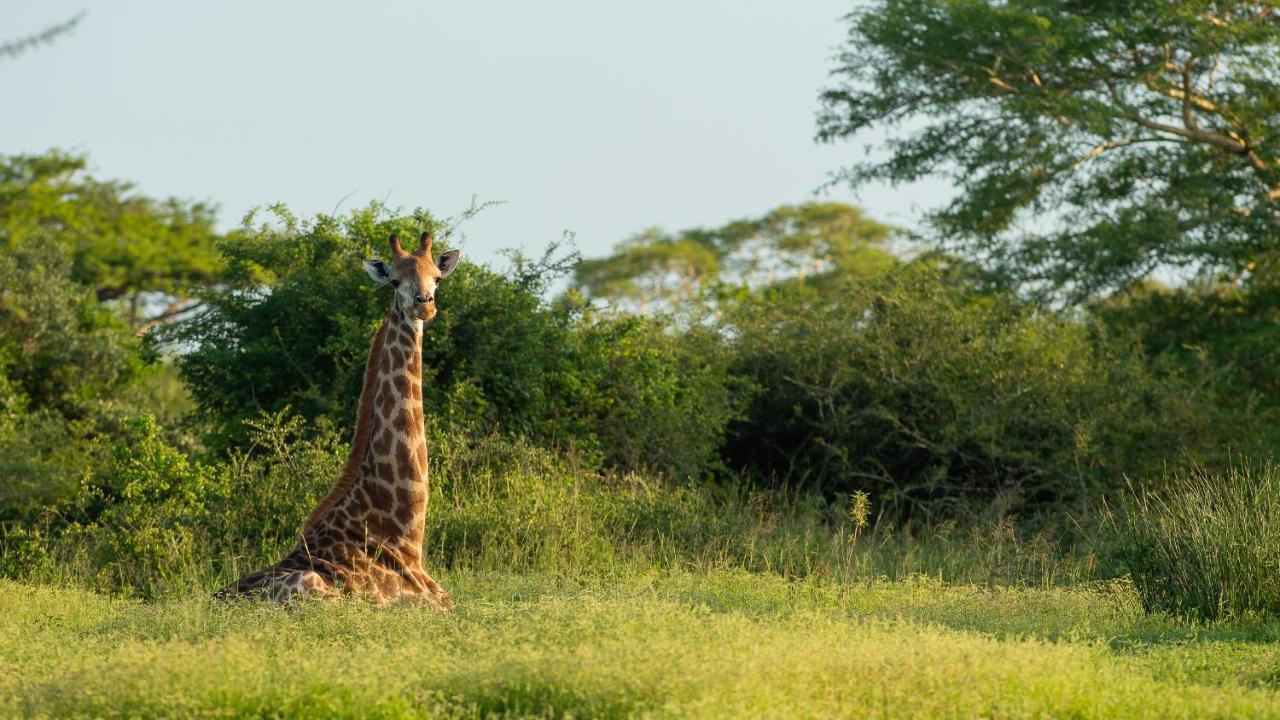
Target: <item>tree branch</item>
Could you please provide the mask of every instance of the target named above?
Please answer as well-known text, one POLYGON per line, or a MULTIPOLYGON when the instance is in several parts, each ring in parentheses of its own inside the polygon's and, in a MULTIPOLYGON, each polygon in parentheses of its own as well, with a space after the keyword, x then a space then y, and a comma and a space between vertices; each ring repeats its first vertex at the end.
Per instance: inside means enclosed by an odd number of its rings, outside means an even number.
POLYGON ((41 31, 22 37, 0 43, 0 57, 6 57, 11 58, 40 45, 51 43, 60 36, 69 32, 75 28, 86 15, 88 11, 81 11, 66 21, 48 27, 41 31))
POLYGON ((143 321, 139 326, 135 328, 133 333, 135 337, 141 337, 155 327, 162 324, 176 320, 181 316, 202 307, 203 303, 197 300, 190 300, 183 298, 179 298, 167 305, 164 311, 143 321))

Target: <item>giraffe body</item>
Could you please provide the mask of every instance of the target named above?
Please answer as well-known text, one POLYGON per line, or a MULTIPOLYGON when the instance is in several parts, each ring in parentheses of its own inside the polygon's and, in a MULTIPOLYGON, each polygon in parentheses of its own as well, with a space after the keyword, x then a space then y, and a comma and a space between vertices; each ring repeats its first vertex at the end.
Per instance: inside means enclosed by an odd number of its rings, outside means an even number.
POLYGON ((359 594, 379 603, 401 600, 432 606, 447 612, 453 607, 451 597, 424 571, 422 545, 429 490, 421 379, 422 363, 421 345, 424 322, 434 317, 435 281, 451 272, 457 262, 456 250, 441 257, 438 265, 430 262, 430 236, 425 235, 417 252, 405 254, 394 237, 391 242, 396 261, 391 268, 377 260, 365 263, 373 279, 397 285, 396 303, 375 336, 368 359, 351 452, 335 487, 316 507, 303 525, 298 545, 277 564, 245 576, 219 591, 217 596, 252 595, 283 602, 302 597, 330 597, 344 593, 359 594))

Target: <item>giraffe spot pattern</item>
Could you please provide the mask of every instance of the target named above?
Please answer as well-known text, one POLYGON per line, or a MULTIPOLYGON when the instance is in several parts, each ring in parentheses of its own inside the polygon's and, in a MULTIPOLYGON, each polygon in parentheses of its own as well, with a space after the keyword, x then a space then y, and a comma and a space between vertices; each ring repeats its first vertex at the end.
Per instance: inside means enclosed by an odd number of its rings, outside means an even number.
POLYGON ((428 494, 426 486, 427 454, 423 437, 421 321, 410 321, 397 310, 391 314, 375 340, 376 359, 368 365, 366 383, 374 397, 362 398, 372 412, 360 416, 368 425, 360 430, 368 440, 355 482, 304 530, 298 548, 279 563, 257 575, 265 592, 284 597, 337 592, 375 592, 375 603, 401 596, 448 610, 453 601, 421 567, 423 527, 428 494))

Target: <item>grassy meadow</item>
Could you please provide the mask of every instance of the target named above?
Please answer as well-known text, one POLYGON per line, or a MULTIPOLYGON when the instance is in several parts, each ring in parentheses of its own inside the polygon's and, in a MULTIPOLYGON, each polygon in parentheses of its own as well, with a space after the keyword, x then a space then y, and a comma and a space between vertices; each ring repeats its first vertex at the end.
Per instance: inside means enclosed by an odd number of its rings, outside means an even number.
MULTIPOLYGON (((1171 563, 1177 524, 1163 516, 1148 526, 1165 545, 1126 531, 1122 520, 1069 530, 1011 517, 903 525, 872 521, 866 496, 830 500, 752 490, 695 488, 641 475, 596 474, 573 458, 501 436, 433 441, 433 497, 427 541, 428 567, 458 601, 452 616, 405 606, 374 607, 355 598, 288 605, 210 600, 210 590, 285 551, 296 525, 342 461, 342 442, 290 438, 290 425, 260 423, 262 452, 226 475, 181 460, 147 422, 103 471, 130 480, 114 515, 91 527, 68 526, 58 535, 8 535, 2 553, 10 579, 0 579, 0 717, 1280 717, 1280 619, 1263 609, 1237 609, 1228 593, 1221 618, 1151 608, 1169 589, 1146 594, 1124 563, 1122 547, 1162 557, 1161 578, 1195 583, 1195 567, 1215 565, 1239 578, 1258 574, 1237 552, 1220 553, 1210 525, 1269 518, 1249 505, 1246 517, 1195 492, 1231 484, 1205 475, 1187 478, 1183 503, 1205 517, 1196 534, 1207 548, 1188 552, 1182 570, 1171 563), (156 478, 201 489, 204 505, 156 502, 156 478)), ((1237 475, 1248 487, 1270 487, 1275 475, 1237 475)), ((1149 514, 1175 505, 1151 500, 1138 508, 1149 514)))
MULTIPOLYGON (((1275 2, 1069 3, 1046 0, 870 0, 852 5, 816 118, 819 141, 844 142, 873 127, 887 132, 824 187, 947 180, 955 198, 926 208, 895 228, 832 193, 703 227, 641 229, 605 250, 525 232, 468 244, 465 222, 498 203, 476 201, 453 217, 376 201, 303 217, 281 203, 257 208, 229 230, 214 203, 148 196, 126 181, 102 178, 82 153, 0 154, 0 717, 1049 718, 1280 718, 1280 31, 1275 2), (430 495, 423 546, 426 568, 455 598, 454 614, 348 597, 278 604, 211 600, 213 590, 281 559, 347 462, 368 369, 406 364, 398 349, 369 361, 370 343, 392 311, 425 317, 420 368, 430 495), (480 256, 493 242, 546 249, 480 256)), ((307 93, 314 119, 344 118, 341 132, 314 134, 343 162, 375 146, 382 163, 454 158, 510 146, 482 122, 483 138, 416 136, 468 152, 365 142, 376 110, 401 116, 415 97, 462 114, 483 106, 416 91, 427 76, 414 70, 386 103, 335 92, 307 93)), ((682 96, 619 73, 625 93, 655 113, 619 113, 593 91, 528 96, 589 101, 600 118, 564 109, 556 123, 665 119, 734 141, 712 123, 682 96)), ((633 192, 604 172, 612 153, 535 134, 556 168, 589 151, 593 199, 542 178, 561 201, 610 213, 621 197, 663 221, 662 193, 633 192)), ((793 157, 768 139, 742 145, 742 165, 647 148, 664 188, 682 172, 721 209, 695 166, 709 161, 745 181, 775 179, 760 160, 793 157)), ((83 115, 164 121, 163 140, 196 144, 175 121, 174 99, 148 90, 164 110, 83 115)), ((62 38, 84 14, 0 46, 0 63, 62 38)), ((276 151, 227 164, 280 185, 266 194, 320 207, 266 169, 276 151)), ((342 167, 315 151, 300 166, 332 190, 371 182, 319 176, 342 167)), ((707 98, 774 110, 773 99, 724 87, 707 98)), ((714 39, 739 38, 736 4, 724 2, 714 39)), ((385 519, 393 494, 384 488, 352 522, 385 519)), ((685 63, 703 43, 679 41, 664 57, 685 63)), ((302 73, 304 43, 274 43, 302 73)), ((541 55, 573 52, 530 28, 541 55)), ((306 31, 307 4, 285 37, 328 37, 306 31)), ((296 78, 265 66, 240 80, 296 78)), ((383 422, 398 401, 381 380, 383 422)), ((61 103, 18 103, 26 112, 56 112, 61 103)), ((455 183, 452 170, 429 163, 426 175, 455 183)), ((258 136, 257 112, 233 139, 258 136)), ((351 466, 394 472, 366 455, 351 466)), ((506 92, 484 79, 485 102, 506 92)))
POLYGON ((1280 624, 1270 621, 1203 624, 1145 613, 1132 588, 1120 583, 1071 588, 1017 589, 948 584, 925 578, 854 583, 806 581, 726 569, 701 572, 650 572, 621 577, 568 580, 528 574, 450 573, 443 578, 459 602, 452 617, 404 607, 373 608, 358 602, 310 602, 289 608, 247 603, 215 604, 193 594, 144 603, 75 589, 0 581, 0 714, 18 717, 911 717, 1280 717, 1280 624))

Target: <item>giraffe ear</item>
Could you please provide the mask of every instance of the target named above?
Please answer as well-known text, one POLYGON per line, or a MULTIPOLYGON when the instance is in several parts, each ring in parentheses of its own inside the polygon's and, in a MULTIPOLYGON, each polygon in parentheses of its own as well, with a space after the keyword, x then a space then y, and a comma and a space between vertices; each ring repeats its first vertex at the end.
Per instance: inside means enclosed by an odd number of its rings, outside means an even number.
POLYGON ((456 268, 458 264, 460 255, 460 250, 454 249, 443 254, 436 260, 436 265, 440 273, 439 278, 444 278, 451 274, 456 268))
POLYGON ((391 282, 391 271, 385 262, 379 259, 368 259, 363 262, 363 267, 372 279, 379 284, 387 284, 391 282))

